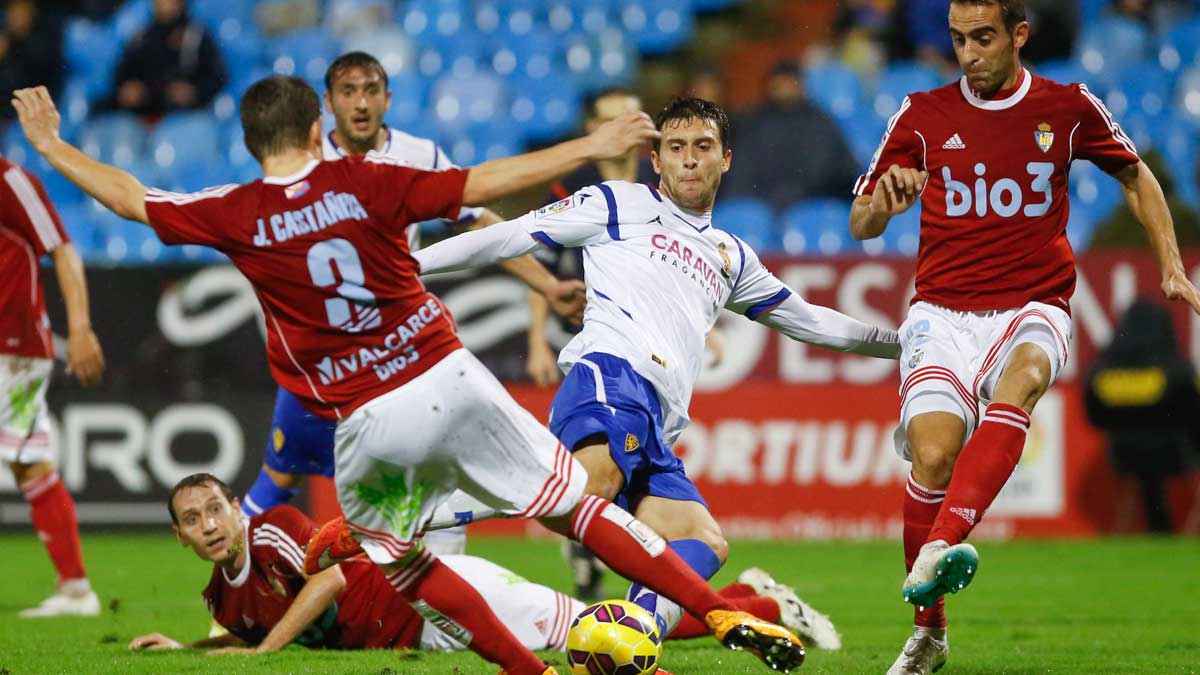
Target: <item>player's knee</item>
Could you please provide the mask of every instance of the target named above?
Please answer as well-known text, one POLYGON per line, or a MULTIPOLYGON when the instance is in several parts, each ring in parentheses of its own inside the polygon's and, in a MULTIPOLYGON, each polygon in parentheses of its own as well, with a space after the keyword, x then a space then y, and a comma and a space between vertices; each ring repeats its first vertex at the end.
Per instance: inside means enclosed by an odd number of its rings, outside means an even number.
POLYGON ((288 490, 298 488, 303 479, 303 475, 297 474, 279 472, 264 464, 261 469, 270 479, 273 484, 282 489, 288 490))
POLYGON ((48 462, 39 462, 30 464, 13 462, 15 463, 9 463, 9 467, 14 477, 16 483, 20 485, 47 475, 53 472, 53 466, 48 462))
POLYGON ((941 489, 949 484, 953 470, 960 448, 934 443, 917 444, 911 447, 914 479, 922 486, 931 489, 941 489))
POLYGON ((700 540, 710 547, 722 565, 727 561, 729 552, 729 546, 727 541, 723 536, 718 527, 715 531, 706 533, 700 540))
POLYGON ((1022 344, 1014 352, 1006 366, 995 389, 993 401, 1019 406, 1029 412, 1048 389, 1052 372, 1050 361, 1042 349, 1032 344, 1022 344))
POLYGON ((575 458, 586 471, 588 478, 585 493, 613 501, 624 485, 624 475, 610 456, 607 438, 603 436, 592 436, 580 442, 573 453, 575 458))

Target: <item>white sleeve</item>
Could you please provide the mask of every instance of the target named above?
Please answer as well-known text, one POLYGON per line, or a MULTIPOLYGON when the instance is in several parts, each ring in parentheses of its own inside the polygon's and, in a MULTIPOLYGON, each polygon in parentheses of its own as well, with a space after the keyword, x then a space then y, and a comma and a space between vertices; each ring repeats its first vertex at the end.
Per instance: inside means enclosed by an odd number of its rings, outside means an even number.
POLYGON ((519 220, 514 220, 471 231, 452 237, 413 253, 419 264, 421 273, 427 274, 482 267, 503 260, 527 254, 536 248, 538 242, 530 236, 519 220))
POLYGON ((611 187, 602 184, 581 189, 569 197, 529 213, 518 219, 531 237, 550 248, 581 247, 619 238, 617 206, 611 187))
POLYGON ((736 240, 743 259, 743 264, 726 307, 764 324, 794 340, 828 348, 833 350, 883 358, 898 359, 900 354, 899 336, 896 331, 869 325, 832 309, 808 303, 767 270, 752 250, 740 240, 736 240))

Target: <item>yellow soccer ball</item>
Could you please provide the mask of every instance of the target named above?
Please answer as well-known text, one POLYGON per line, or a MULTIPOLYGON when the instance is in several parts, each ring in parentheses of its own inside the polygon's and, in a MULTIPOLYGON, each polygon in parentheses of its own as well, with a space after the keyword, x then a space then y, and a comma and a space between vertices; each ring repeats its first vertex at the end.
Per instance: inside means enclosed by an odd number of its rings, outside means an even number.
POLYGON ((650 675, 658 671, 662 641, 655 618, 639 605, 623 600, 606 600, 587 607, 574 620, 567 636, 567 659, 573 675, 650 675))

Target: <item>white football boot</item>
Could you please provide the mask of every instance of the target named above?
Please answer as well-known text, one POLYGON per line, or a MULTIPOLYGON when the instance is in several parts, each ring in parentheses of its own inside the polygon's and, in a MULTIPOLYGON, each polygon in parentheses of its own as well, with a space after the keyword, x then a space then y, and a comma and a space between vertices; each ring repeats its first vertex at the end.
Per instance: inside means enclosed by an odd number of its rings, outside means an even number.
POLYGON ((753 587, 758 595, 775 600, 780 608, 780 623, 798 635, 807 645, 826 650, 839 650, 843 644, 841 638, 829 617, 817 611, 801 599, 792 588, 776 581, 765 571, 755 566, 744 571, 737 578, 737 582, 753 587))
POLYGON ((928 675, 942 668, 948 660, 948 645, 946 629, 916 627, 912 636, 908 638, 901 653, 885 675, 928 675))
POLYGON ((55 594, 47 598, 35 607, 23 610, 18 614, 22 618, 38 618, 68 616, 96 616, 100 614, 100 604, 97 594, 84 582, 73 581, 65 582, 55 594))

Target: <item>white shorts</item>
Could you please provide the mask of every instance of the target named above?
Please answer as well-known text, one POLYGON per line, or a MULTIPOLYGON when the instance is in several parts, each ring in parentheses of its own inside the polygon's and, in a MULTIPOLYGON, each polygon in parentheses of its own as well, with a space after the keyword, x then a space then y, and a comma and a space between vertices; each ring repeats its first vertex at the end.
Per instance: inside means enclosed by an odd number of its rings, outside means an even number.
POLYGON ((4 355, 0 354, 0 461, 7 463, 34 464, 42 462, 52 462, 54 458, 50 442, 50 429, 46 395, 53 363, 50 359, 4 355))
MULTIPOLYGON (((459 555, 450 555, 439 559, 463 578, 482 595, 493 612, 524 646, 532 650, 565 650, 567 632, 574 617, 586 607, 583 603, 544 586, 532 583, 504 568, 481 558, 459 555)), ((422 650, 445 651, 463 650, 468 648, 429 622, 424 622, 419 644, 422 650)))
POLYGON ((335 480, 339 502, 352 530, 371 559, 383 565, 408 557, 437 507, 459 488, 503 516, 529 518, 566 515, 581 501, 587 479, 586 472, 555 437, 527 411, 520 407, 487 369, 468 350, 459 349, 410 382, 368 402, 338 424, 335 435, 335 480))
POLYGON ((990 403, 993 390, 1013 350, 1020 344, 1034 344, 1047 354, 1051 367, 1051 384, 1067 361, 1072 329, 1070 315, 1057 307, 1035 302, 1018 309, 987 312, 960 312, 923 302, 913 304, 899 331, 901 339, 901 423, 895 434, 895 449, 902 458, 912 460, 905 433, 909 424, 916 415, 932 412, 947 412, 962 418, 966 425, 965 441, 979 424, 979 405, 990 403))

